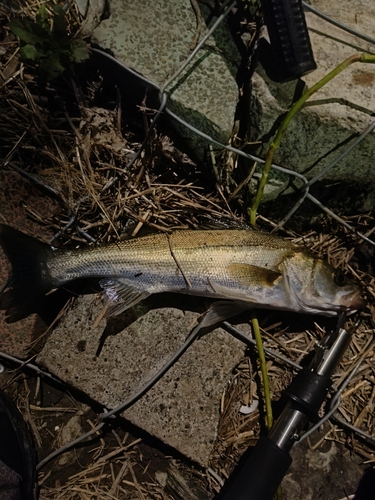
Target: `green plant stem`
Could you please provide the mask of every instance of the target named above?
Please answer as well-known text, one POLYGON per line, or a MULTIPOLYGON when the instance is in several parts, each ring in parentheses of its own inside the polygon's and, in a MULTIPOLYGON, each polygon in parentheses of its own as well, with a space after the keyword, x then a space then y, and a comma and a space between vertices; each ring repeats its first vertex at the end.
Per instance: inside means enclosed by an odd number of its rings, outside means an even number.
POLYGON ((261 368, 262 377, 264 393, 266 412, 266 417, 268 431, 272 427, 273 423, 273 418, 271 400, 269 381, 266 362, 262 339, 258 320, 255 313, 253 311, 251 317, 252 326, 257 347, 261 368))
POLYGON ((275 151, 279 148, 281 140, 286 129, 292 119, 295 115, 302 107, 308 98, 310 97, 336 76, 352 64, 358 62, 375 64, 375 55, 362 53, 360 54, 356 54, 346 59, 314 85, 297 101, 292 106, 282 122, 272 143, 267 153, 266 159, 264 164, 263 171, 257 193, 250 211, 250 224, 254 226, 256 225, 256 216, 258 208, 262 198, 265 185, 266 185, 273 158, 275 151))

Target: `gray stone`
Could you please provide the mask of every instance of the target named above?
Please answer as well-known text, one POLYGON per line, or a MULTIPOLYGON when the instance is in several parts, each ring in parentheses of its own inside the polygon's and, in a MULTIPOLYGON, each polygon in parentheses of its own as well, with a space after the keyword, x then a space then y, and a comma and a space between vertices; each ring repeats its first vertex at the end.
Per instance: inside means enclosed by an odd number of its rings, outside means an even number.
MULTIPOLYGON (((109 18, 101 22, 100 26, 94 30, 92 40, 104 49, 110 49, 117 59, 146 77, 153 82, 161 86, 174 74, 191 53, 190 47, 196 31, 196 17, 189 0, 177 0, 173 2, 165 2, 161 0, 124 1, 120 0, 110 0, 109 5, 111 14, 109 18)), ((167 89, 169 97, 168 105, 170 109, 191 124, 220 141, 227 142, 232 131, 235 111, 238 99, 238 87, 235 79, 240 57, 225 22, 220 25, 212 36, 184 71, 167 89)), ((184 127, 172 122, 180 132, 200 159, 208 144, 184 127)), ((201 6, 203 21, 202 38, 208 31, 204 20, 208 15, 208 9, 201 6)))
MULTIPOLYGON (((78 438, 78 437, 84 433, 84 430, 81 423, 81 416, 78 414, 70 418, 63 426, 59 435, 59 446, 63 446, 78 438)), ((73 462, 77 455, 77 453, 81 454, 83 450, 71 450, 59 456, 58 463, 61 466, 63 466, 73 462)))
MULTIPOLYGON (((370 64, 355 63, 338 75, 309 99, 304 109, 295 116, 284 135, 280 149, 275 153, 274 161, 283 166, 305 174, 310 179, 336 158, 347 146, 349 141, 368 126, 374 120, 371 116, 375 109, 375 94, 373 90, 375 79, 375 66, 370 64)), ((252 140, 267 139, 261 154, 265 154, 277 128, 277 121, 289 109, 298 82, 276 83, 269 79, 263 67, 259 67, 252 79, 252 140)), ((318 69, 302 78, 309 89, 346 58, 356 53, 373 51, 373 46, 366 42, 347 33, 310 13, 306 13, 314 54, 318 69)), ((371 134, 335 167, 326 174, 324 178, 335 181, 345 180, 351 183, 355 182, 366 187, 375 183, 375 176, 373 168, 373 159, 375 155, 375 136, 371 134)), ((350 0, 346 0, 337 4, 320 0, 312 0, 311 4, 356 30, 372 35, 373 31, 371 21, 375 15, 375 4, 370 0, 359 0, 354 3, 350 0)))
MULTIPOLYGON (((356 491, 360 480, 366 468, 363 459, 349 450, 341 443, 328 439, 317 449, 312 449, 306 441, 298 442, 291 451, 293 462, 281 484, 284 500, 314 500, 319 498, 334 499, 350 498, 356 491)), ((317 431, 309 438, 313 444, 319 441, 327 430, 323 432, 317 431)))
MULTIPOLYGON (((38 357, 37 361, 63 380, 86 393, 93 399, 109 408, 114 408, 138 391, 166 362, 184 341, 197 319, 198 313, 170 307, 148 310, 156 305, 149 299, 117 318, 102 320, 95 327, 95 321, 101 311, 101 302, 90 295, 79 297, 71 311, 66 314, 49 339, 38 357), (105 341, 99 356, 97 351, 103 337, 105 341)), ((202 465, 207 465, 216 435, 219 413, 220 398, 233 369, 243 356, 244 346, 221 329, 216 329, 195 342, 172 369, 163 377, 161 381, 134 405, 123 413, 124 417, 202 465)), ((185 302, 180 298, 181 308, 185 302)))

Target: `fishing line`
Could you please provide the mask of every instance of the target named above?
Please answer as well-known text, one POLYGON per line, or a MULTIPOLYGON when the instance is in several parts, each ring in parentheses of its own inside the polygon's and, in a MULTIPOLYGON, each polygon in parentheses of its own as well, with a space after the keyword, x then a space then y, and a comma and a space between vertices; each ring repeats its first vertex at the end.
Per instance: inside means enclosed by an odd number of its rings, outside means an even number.
POLYGON ((166 87, 170 85, 182 72, 187 66, 197 53, 200 50, 207 40, 221 23, 233 8, 237 2, 237 0, 234 0, 227 8, 217 19, 213 25, 184 62, 180 67, 162 86, 160 90, 161 94, 164 94, 166 87))
MULTIPOLYGON (((201 327, 199 323, 192 331, 181 347, 175 353, 169 360, 143 387, 130 397, 123 403, 117 407, 111 410, 98 415, 98 418, 103 421, 90 431, 84 434, 75 440, 54 451, 38 464, 37 469, 38 471, 49 461, 85 440, 92 435, 102 429, 105 424, 107 419, 112 419, 119 413, 123 412, 134 404, 156 384, 180 358, 198 337, 200 333, 201 327)), ((255 345, 255 341, 227 322, 222 323, 228 329, 230 333, 239 338, 245 343, 255 345)), ((266 353, 287 363, 297 369, 301 369, 302 367, 285 357, 266 348, 264 348, 266 353)), ((40 370, 35 365, 31 365, 30 368, 40 370)))
MULTIPOLYGON (((242 332, 237 328, 232 325, 226 321, 222 323, 226 330, 237 338, 238 338, 246 344, 256 346, 256 342, 253 338, 242 332)), ((264 346, 264 351, 270 356, 274 358, 278 359, 298 370, 302 370, 302 366, 298 364, 286 357, 264 346)))
MULTIPOLYGON (((375 119, 366 129, 362 131, 360 135, 352 142, 349 147, 329 164, 325 167, 317 174, 303 186, 303 194, 293 207, 288 213, 275 227, 271 232, 272 233, 277 231, 283 227, 283 226, 290 218, 302 204, 308 196, 310 186, 325 175, 326 173, 334 167, 357 146, 375 127, 375 119)), ((363 234, 361 237, 366 238, 363 234)))
POLYGON ((200 323, 192 331, 183 344, 174 354, 169 360, 147 383, 140 389, 123 403, 117 407, 107 412, 100 414, 98 417, 103 420, 113 417, 117 414, 122 412, 131 406, 136 402, 158 382, 180 358, 198 337, 201 329, 200 323))
MULTIPOLYGON (((370 351, 373 347, 375 343, 372 338, 369 343, 367 348, 365 347, 364 351, 356 364, 348 375, 339 386, 329 404, 329 411, 314 425, 310 429, 300 436, 299 442, 300 441, 308 437, 333 415, 339 407, 341 402, 341 395, 344 390, 348 385, 354 376, 357 372, 361 364, 370 351)), ((360 435, 375 444, 375 438, 370 435, 364 431, 344 421, 335 417, 342 425, 348 427, 352 431, 360 435)))
POLYGON ((122 412, 131 406, 137 401, 162 378, 165 373, 172 367, 198 337, 201 329, 200 324, 193 329, 193 330, 184 343, 175 353, 165 365, 138 391, 119 406, 111 410, 98 415, 98 418, 103 421, 100 423, 90 431, 86 433, 56 450, 46 457, 37 466, 37 472, 48 462, 59 455, 67 451, 71 448, 85 440, 89 437, 102 429, 108 419, 114 418, 118 413, 122 412))
MULTIPOLYGON (((160 370, 138 391, 117 407, 109 411, 99 414, 98 418, 102 421, 96 427, 60 448, 56 450, 39 462, 37 466, 37 471, 44 467, 48 462, 78 444, 83 442, 89 437, 102 429, 108 419, 114 418, 117 414, 123 412, 135 403, 157 383, 181 357, 199 336, 201 328, 199 323, 193 330, 183 344, 160 370)), ((39 375, 48 378, 61 385, 64 386, 62 382, 49 373, 42 370, 38 366, 0 352, 0 357, 6 360, 11 361, 34 371, 39 375)), ((227 322, 223 322, 224 326, 228 329, 230 333, 238 337, 246 344, 255 344, 255 341, 227 322)), ((266 348, 265 349, 266 353, 285 362, 298 369, 302 368, 287 358, 266 348)))
POLYGON ((372 44, 375 44, 375 39, 369 36, 351 28, 348 26, 338 21, 312 6, 306 3, 307 2, 302 2, 304 9, 311 12, 317 16, 347 32, 372 44))
MULTIPOLYGON (((197 325, 183 344, 163 367, 152 377, 148 383, 123 403, 114 409, 103 413, 98 416, 102 421, 96 426, 88 432, 53 452, 37 464, 37 471, 44 467, 48 462, 78 444, 83 442, 89 437, 98 432, 104 427, 106 419, 114 418, 116 414, 125 410, 131 406, 137 401, 153 386, 159 381, 162 377, 187 350, 198 337, 200 332, 200 325, 197 325)), ((330 410, 320 421, 301 436, 300 440, 305 439, 321 425, 332 416, 339 406, 341 394, 355 374, 367 353, 367 349, 348 376, 336 392, 330 403, 330 410)), ((34 371, 39 375, 48 379, 65 387, 64 383, 49 373, 43 370, 33 363, 25 362, 19 359, 1 352, 0 353, 0 358, 19 364, 21 368, 25 367, 34 371)), ((246 344, 255 345, 255 340, 239 330, 228 322, 223 322, 223 326, 232 334, 246 344)), ((303 368, 296 363, 282 355, 267 348, 264 348, 265 352, 269 355, 286 363, 298 370, 303 368)), ((348 423, 340 421, 338 418, 339 423, 365 438, 373 443, 375 442, 375 438, 348 423)))
POLYGON ((328 171, 334 167, 346 156, 370 133, 375 129, 375 119, 370 125, 366 127, 356 139, 337 157, 310 180, 308 182, 305 188, 309 187, 324 176, 328 171))
POLYGON ((9 355, 3 352, 0 352, 0 358, 1 358, 7 361, 20 365, 21 370, 24 367, 32 370, 35 372, 40 376, 44 378, 48 378, 62 386, 66 386, 62 381, 55 377, 51 374, 50 373, 43 370, 36 365, 31 363, 9 355))
MULTIPOLYGON (((184 120, 174 113, 166 105, 163 110, 176 121, 197 135, 217 146, 222 149, 225 149, 249 160, 262 164, 266 163, 264 159, 252 154, 246 153, 241 150, 228 145, 224 144, 198 129, 184 120)), ((277 230, 290 218, 303 202, 307 198, 320 208, 331 216, 341 224, 346 227, 368 243, 375 247, 375 242, 371 240, 361 233, 357 232, 354 228, 337 215, 324 206, 319 200, 309 194, 307 185, 301 198, 277 226, 277 230)), ((110 55, 100 50, 92 48, 91 51, 102 55, 106 57, 116 64, 156 90, 158 90, 160 96, 160 87, 153 82, 144 77, 110 55)), ((273 163, 272 162, 271 168, 287 174, 293 177, 300 179, 306 186, 309 182, 304 175, 300 173, 273 163)), ((355 143, 356 147, 363 138, 363 132, 360 140, 355 143)), ((154 119, 153 124, 157 121, 154 119)))
POLYGON ((88 432, 82 435, 73 441, 68 443, 62 447, 56 450, 39 462, 36 467, 37 472, 47 464, 51 460, 61 454, 69 450, 69 449, 85 440, 89 437, 101 430, 102 426, 103 428, 106 423, 102 422, 96 426, 88 432))
MULTIPOLYGON (((341 403, 341 394, 348 385, 358 370, 363 360, 367 355, 375 342, 371 341, 371 345, 367 348, 346 378, 335 392, 329 404, 329 410, 322 418, 300 437, 296 444, 309 436, 334 415, 341 403)), ((255 340, 239 330, 239 329, 227 322, 223 322, 224 327, 237 338, 248 344, 256 346, 255 340)), ((344 427, 345 427, 374 444, 375 444, 375 438, 369 434, 355 426, 336 417, 333 418, 344 427)), ((302 366, 296 363, 284 356, 265 347, 264 346, 264 351, 270 356, 280 360, 290 365, 297 370, 301 370, 302 366)))
POLYGON ((363 234, 359 232, 349 224, 338 216, 332 211, 328 208, 323 205, 319 200, 314 197, 309 193, 305 196, 322 210, 324 211, 334 219, 336 220, 345 227, 364 240, 373 246, 375 246, 375 241, 370 240, 370 239, 363 234))

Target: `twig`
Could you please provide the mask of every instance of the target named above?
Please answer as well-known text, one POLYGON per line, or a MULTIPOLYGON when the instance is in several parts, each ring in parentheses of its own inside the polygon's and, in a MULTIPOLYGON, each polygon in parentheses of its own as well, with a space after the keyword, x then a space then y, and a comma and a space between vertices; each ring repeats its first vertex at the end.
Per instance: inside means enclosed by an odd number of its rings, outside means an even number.
POLYGON ((171 236, 167 234, 167 238, 170 252, 173 259, 177 267, 181 273, 183 277, 187 288, 190 289, 192 288, 191 282, 190 281, 183 270, 173 250, 171 242, 171 236))

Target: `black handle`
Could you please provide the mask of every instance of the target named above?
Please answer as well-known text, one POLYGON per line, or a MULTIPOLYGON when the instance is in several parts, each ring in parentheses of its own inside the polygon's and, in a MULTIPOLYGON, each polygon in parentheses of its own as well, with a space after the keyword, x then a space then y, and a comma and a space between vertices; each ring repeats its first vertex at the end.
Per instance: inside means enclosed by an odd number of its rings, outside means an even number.
POLYGON ((282 480, 290 466, 292 460, 290 454, 278 447, 275 443, 265 436, 261 436, 256 445, 251 451, 246 459, 242 463, 240 462, 238 470, 231 476, 234 478, 225 485, 216 500, 272 500, 282 480))
POLYGON ((311 46, 309 35, 303 10, 301 0, 261 0, 265 22, 267 26, 271 44, 271 48, 275 55, 275 62, 278 68, 280 80, 284 81, 299 77, 315 69, 316 65, 311 46))

